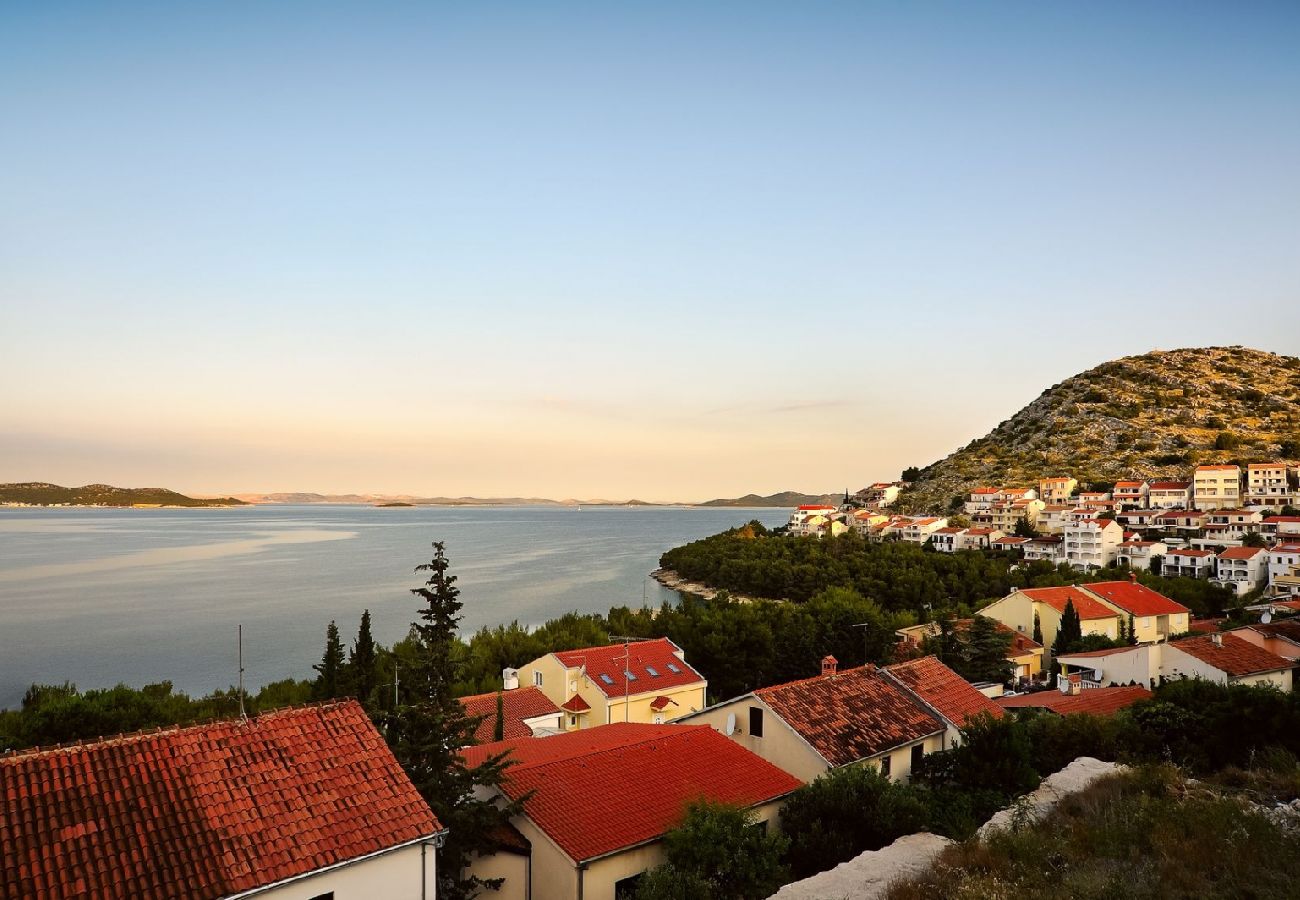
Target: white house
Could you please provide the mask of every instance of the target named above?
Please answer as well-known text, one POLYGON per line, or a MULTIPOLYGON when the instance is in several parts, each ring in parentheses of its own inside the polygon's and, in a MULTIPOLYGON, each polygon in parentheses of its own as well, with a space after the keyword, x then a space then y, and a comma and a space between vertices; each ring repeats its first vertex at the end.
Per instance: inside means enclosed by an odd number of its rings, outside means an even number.
POLYGON ((788 522, 789 533, 797 535, 804 535, 818 533, 829 521, 831 515, 837 511, 836 507, 827 505, 812 504, 799 506, 791 515, 788 522))
POLYGON ((1266 584, 1268 579, 1268 556, 1264 548, 1254 547, 1232 547, 1219 552, 1216 559, 1216 572, 1214 580, 1221 585, 1233 589, 1238 596, 1243 595, 1259 588, 1266 584))
POLYGON ((1265 518, 1262 522, 1262 533, 1274 535, 1281 539, 1292 537, 1300 538, 1300 516, 1287 516, 1278 515, 1265 518))
POLYGON ((1120 481, 1115 484, 1113 492, 1113 498, 1118 509, 1136 508, 1146 508, 1150 487, 1149 481, 1120 481))
POLYGON ((1075 522, 1067 525, 1064 534, 1065 559, 1072 567, 1080 569, 1103 568, 1113 564, 1117 559, 1120 545, 1123 541, 1123 529, 1115 520, 1099 520, 1075 522))
POLYGON ((925 543, 933 533, 947 526, 948 522, 947 518, 933 517, 923 517, 912 520, 902 528, 901 535, 903 540, 915 543, 925 543))
POLYGON ((1266 555, 1267 577, 1270 584, 1274 584, 1277 578, 1291 574, 1291 570, 1300 565, 1300 540, 1280 542, 1267 550, 1266 555))
POLYGON ((1169 551, 1165 543, 1157 541, 1130 540, 1119 544, 1117 561, 1135 570, 1150 571, 1153 558, 1162 557, 1169 551))
POLYGON ((1184 548, 1179 547, 1168 551, 1164 556, 1160 574, 1169 577, 1212 578, 1215 573, 1216 552, 1208 550, 1184 548))
POLYGON ((1193 482, 1193 506, 1199 510, 1210 510, 1239 507, 1241 499, 1241 469, 1235 465, 1202 465, 1195 468, 1193 482))
POLYGON ((1046 560, 1055 563, 1065 559, 1065 541, 1060 537, 1051 536, 1035 538, 1022 545, 1023 556, 1026 561, 1046 560))
POLYGON ((1283 691, 1292 691, 1294 662, 1245 639, 1234 632, 1190 637, 1177 641, 1062 655, 1056 660, 1061 666, 1061 675, 1081 678, 1084 688, 1133 683, 1155 686, 1162 679, 1200 678, 1222 684, 1268 685, 1283 691))
POLYGON ((1257 505, 1277 509, 1289 504, 1292 495, 1288 475, 1288 465, 1282 462, 1247 464, 1245 500, 1246 504, 1257 505))
POLYGON ((205 900, 236 897, 281 900, 363 897, 421 900, 436 882, 438 852, 446 833, 360 705, 348 700, 187 727, 175 727, 0 757, 0 789, 8 793, 7 812, 0 804, 0 897, 181 897, 205 900))
POLYGON ((1186 508, 1191 505, 1192 482, 1183 481, 1157 481, 1150 484, 1148 495, 1148 507, 1155 509, 1177 509, 1186 508))
POLYGON ((935 530, 931 535, 931 546, 938 552, 952 553, 963 548, 960 539, 967 529, 951 526, 935 530))

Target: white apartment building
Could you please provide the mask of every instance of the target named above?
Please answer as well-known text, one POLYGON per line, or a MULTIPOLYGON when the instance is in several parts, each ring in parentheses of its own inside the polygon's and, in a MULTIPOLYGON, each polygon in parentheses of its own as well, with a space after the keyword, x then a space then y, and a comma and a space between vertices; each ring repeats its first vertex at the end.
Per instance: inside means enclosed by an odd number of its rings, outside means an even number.
POLYGON ((1210 510, 1239 507, 1241 499, 1241 469, 1235 465, 1204 465, 1196 467, 1193 480, 1193 507, 1199 510, 1210 510))
POLYGON ((1167 551, 1162 562, 1161 574, 1170 577, 1211 578, 1215 575, 1217 554, 1211 550, 1183 548, 1178 548, 1167 551))
POLYGON ((1034 538, 1021 546, 1025 561, 1047 560, 1054 563, 1062 561, 1065 556, 1065 543, 1062 537, 1056 536, 1034 538))
POLYGON ((837 511, 837 507, 826 505, 801 505, 792 513, 788 522, 789 533, 796 535, 804 535, 818 533, 830 520, 831 515, 837 511))
POLYGON ((1147 499, 1150 489, 1150 484, 1146 481, 1120 481, 1115 484, 1112 496, 1117 509, 1136 508, 1144 508, 1147 503, 1147 499))
POLYGON ((1266 551, 1267 578, 1270 584, 1275 583, 1278 578, 1290 574, 1292 569, 1300 565, 1300 540, 1293 542, 1281 542, 1266 551))
POLYGON ((1247 504, 1278 508, 1288 505, 1292 497, 1287 464, 1282 462, 1247 464, 1245 501, 1247 504))
POLYGON ((951 526, 935 530, 931 535, 931 547, 938 552, 953 553, 963 548, 960 538, 966 533, 966 529, 951 526))
POLYGON ((1149 508, 1156 509, 1183 509, 1190 507, 1192 496, 1192 483, 1185 481, 1157 481, 1150 484, 1147 503, 1149 508))
POLYGON ((1163 557, 1169 550, 1165 543, 1157 541, 1143 541, 1134 540, 1121 543, 1118 549, 1117 561, 1135 570, 1150 571, 1152 559, 1156 557, 1163 557))
POLYGON ((1120 544, 1123 543, 1123 527, 1113 520, 1096 520, 1070 523, 1064 532, 1065 560, 1073 567, 1079 569, 1103 568, 1113 564, 1118 558, 1120 544))
POLYGON ((1250 547, 1233 547, 1223 551, 1217 555, 1215 582, 1225 587, 1233 589, 1238 596, 1248 593, 1264 585, 1268 578, 1268 556, 1264 548, 1250 547))
POLYGON ((901 536, 903 540, 915 543, 925 543, 933 533, 948 526, 948 519, 936 517, 926 517, 911 520, 901 530, 901 536))

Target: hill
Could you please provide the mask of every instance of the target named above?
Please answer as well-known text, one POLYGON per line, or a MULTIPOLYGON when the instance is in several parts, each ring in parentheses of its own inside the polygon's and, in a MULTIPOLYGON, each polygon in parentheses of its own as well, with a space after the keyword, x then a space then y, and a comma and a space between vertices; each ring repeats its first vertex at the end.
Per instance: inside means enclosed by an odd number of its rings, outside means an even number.
POLYGON ((1107 362, 1048 388, 1035 400, 984 436, 923 469, 897 505, 904 511, 948 511, 957 497, 976 485, 1035 486, 1042 476, 1070 474, 1083 483, 1109 483, 1126 478, 1187 477, 1196 464, 1300 459, 1300 359, 1236 346, 1152 352, 1107 362))
POLYGON ((212 507, 245 505, 244 501, 233 498, 192 498, 164 488, 123 488, 102 484, 94 484, 72 488, 38 482, 0 484, 0 504, 131 507, 135 505, 181 507, 212 507))
POLYGON ((766 496, 748 494, 742 497, 730 499, 716 499, 697 504, 702 507, 796 507, 801 505, 818 504, 838 505, 844 499, 840 494, 812 495, 790 491, 786 491, 766 496))

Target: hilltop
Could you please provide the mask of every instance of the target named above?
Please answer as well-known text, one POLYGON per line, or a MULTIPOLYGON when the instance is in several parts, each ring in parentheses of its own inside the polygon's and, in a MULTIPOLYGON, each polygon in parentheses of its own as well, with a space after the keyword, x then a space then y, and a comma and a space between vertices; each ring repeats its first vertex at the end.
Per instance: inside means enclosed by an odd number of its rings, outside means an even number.
POLYGON ((208 507, 245 505, 244 501, 234 498, 194 498, 163 488, 122 488, 104 484, 94 484, 71 488, 48 483, 0 483, 0 504, 129 507, 133 506, 208 507))
POLYGON ((1300 358, 1234 346, 1152 352, 1110 361, 1052 386, 1030 404, 977 440, 923 469, 897 505, 903 510, 944 512, 953 508, 955 498, 977 485, 1036 486, 1040 477, 1070 474, 1086 485, 1137 477, 1187 477, 1194 466, 1207 463, 1265 461, 1300 458, 1300 358))
POLYGON ((751 493, 739 498, 727 499, 714 499, 696 505, 703 507, 796 507, 801 505, 818 504, 838 505, 844 499, 841 494, 812 495, 791 491, 786 491, 763 496, 751 493))

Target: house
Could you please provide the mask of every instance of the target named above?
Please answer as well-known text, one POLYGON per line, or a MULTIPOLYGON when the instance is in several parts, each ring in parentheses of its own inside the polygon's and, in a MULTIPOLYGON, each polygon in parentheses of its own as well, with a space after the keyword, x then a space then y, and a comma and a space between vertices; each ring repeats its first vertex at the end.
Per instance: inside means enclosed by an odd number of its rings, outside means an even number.
POLYGON ((1141 509, 1147 507, 1147 500, 1150 490, 1150 482, 1143 481, 1119 481, 1114 485, 1113 498, 1117 509, 1141 509))
POLYGON ((923 755, 947 748, 948 723, 937 712, 883 670, 871 665, 839 671, 833 657, 825 658, 820 676, 768 687, 714 705, 685 720, 689 724, 707 724, 755 754, 807 783, 830 769, 868 763, 896 780, 909 778, 912 767, 923 755))
POLYGON ((1082 634, 1102 634, 1113 639, 1118 638, 1120 619, 1118 612, 1078 586, 1059 587, 1014 589, 1009 595, 982 608, 978 613, 994 619, 1022 634, 1033 635, 1035 615, 1040 623, 1043 646, 1050 647, 1055 640, 1062 616, 1068 604, 1072 604, 1080 619, 1082 634))
POLYGON ((990 541, 990 549, 995 550, 1022 552, 1025 545, 1033 539, 1029 538, 1010 535, 1005 535, 1000 537, 995 538, 990 541))
POLYGON ((1147 508, 1143 509, 1130 509, 1117 512, 1116 519, 1127 527, 1140 530, 1156 526, 1156 521, 1161 514, 1162 510, 1147 508))
POLYGON ((1163 557, 1169 549, 1165 543, 1157 541, 1127 540, 1119 546, 1117 560, 1119 564, 1125 565, 1134 570, 1147 571, 1151 570, 1152 560, 1163 557))
POLYGON ((1124 535, 1122 526, 1114 520, 1098 520, 1074 522, 1067 525, 1064 533, 1065 559, 1073 568, 1084 570, 1108 567, 1116 561, 1124 535))
POLYGON ((1141 644, 1099 650, 1061 654, 1055 661, 1059 668, 1058 685, 1079 684, 1085 693, 1105 687, 1131 684, 1156 686, 1160 679, 1164 644, 1141 644))
POLYGON ((903 486, 903 482, 882 483, 873 484, 859 492, 857 496, 868 506, 872 508, 887 508, 897 500, 903 486))
POLYGON ((1202 465, 1195 468, 1193 480, 1193 507, 1199 510, 1208 510, 1239 507, 1241 499, 1241 469, 1235 465, 1202 465))
POLYGON ((1026 561, 1044 560, 1055 563, 1062 561, 1065 553, 1064 542, 1063 538, 1058 536, 1034 538, 1022 545, 1023 554, 1026 561))
POLYGON ((1212 550, 1184 548, 1179 547, 1168 551, 1163 558, 1160 574, 1167 577, 1211 578, 1215 574, 1217 554, 1212 550))
POLYGON ((502 708, 502 737, 506 739, 555 733, 563 729, 563 711, 536 686, 518 687, 517 673, 507 669, 506 690, 459 698, 466 715, 482 719, 474 733, 474 743, 479 744, 494 741, 498 712, 498 697, 502 708))
POLYGON ((1233 634, 1285 659, 1295 661, 1300 659, 1300 616, 1266 622, 1260 622, 1252 625, 1234 629, 1227 633, 1233 634))
POLYGON ((947 726, 946 745, 950 747, 959 744, 961 740, 960 730, 978 715, 987 715, 997 719, 1002 716, 1002 710, 985 695, 934 656, 926 656, 887 666, 884 670, 941 717, 947 726))
POLYGON ((1293 495, 1288 477, 1288 465, 1283 462, 1269 462, 1265 463, 1249 463, 1246 468, 1245 504, 1265 507, 1278 508, 1289 504, 1293 495))
POLYGON ((707 681, 685 661, 683 651, 669 639, 658 639, 549 653, 519 668, 520 683, 537 687, 566 714, 565 730, 583 729, 615 722, 666 723, 704 708, 707 681))
POLYGON ((990 487, 978 487, 971 490, 964 504, 964 511, 970 517, 986 511, 995 503, 1003 499, 1002 493, 999 489, 990 487))
POLYGON ((800 505, 792 514, 788 522, 789 533, 793 535, 805 535, 817 533, 830 521, 830 516, 837 511, 837 507, 821 504, 800 505))
POLYGON ((1086 491, 1079 493, 1075 505, 1095 507, 1103 505, 1112 505, 1112 496, 1110 492, 1104 491, 1086 491))
POLYGON ((901 528, 901 537, 905 541, 921 544, 925 543, 933 533, 947 526, 948 522, 947 518, 933 517, 915 518, 901 528))
POLYGON ((1146 687, 1125 685, 1084 690, 1074 686, 1065 691, 1051 690, 998 698, 996 702, 1005 710, 1033 709, 1043 709, 1058 715, 1086 714, 1108 716, 1143 700, 1150 699, 1154 694, 1146 687))
POLYGON ((1268 556, 1264 548, 1243 546, 1225 549, 1217 554, 1214 581, 1222 586, 1230 588, 1239 596, 1246 594, 1265 585, 1268 580, 1268 556))
POLYGON ((351 700, 274 711, 254 717, 124 735, 60 748, 23 751, 0 758, 0 897, 220 898, 253 897, 275 900, 366 896, 418 900, 436 880, 436 857, 446 832, 416 790, 361 706, 351 700))
POLYGON ((1072 514, 1075 508, 1073 504, 1050 504, 1045 506, 1040 510, 1035 526, 1038 531, 1051 535, 1061 534, 1069 523, 1073 521, 1072 514))
POLYGON ((1275 596, 1283 596, 1300 595, 1300 541, 1278 543, 1266 551, 1270 595, 1275 596))
POLYGON ((850 524, 854 531, 865 536, 869 535, 872 529, 888 521, 889 516, 874 510, 858 510, 853 513, 850 524))
POLYGON ((931 534, 931 547, 938 552, 952 553, 963 548, 962 536, 966 533, 967 529, 951 526, 938 529, 931 534))
MULTIPOLYGON (((664 861, 661 838, 680 823, 691 802, 705 800, 748 807, 765 828, 778 828, 781 800, 801 785, 799 780, 708 727, 617 723, 599 729, 572 732, 543 739, 521 738, 468 748, 463 755, 471 767, 496 754, 508 753, 511 761, 498 794, 522 804, 523 812, 510 821, 528 846, 526 864, 510 868, 500 890, 491 894, 504 900, 609 900, 633 896, 640 875, 664 861)), ((481 877, 498 877, 503 870, 498 855, 473 859, 468 871, 481 877)))
POLYGON ((1277 515, 1265 517, 1262 521, 1262 533, 1274 535, 1281 539, 1292 537, 1300 538, 1300 516, 1287 516, 1277 515))
POLYGON ((1162 674, 1165 678, 1202 678, 1225 684, 1269 685, 1288 692, 1292 690, 1293 661, 1278 656, 1232 633, 1224 633, 1192 637, 1165 644, 1162 674))
POLYGON ((1188 533, 1199 533, 1208 517, 1208 513, 1196 510, 1174 509, 1167 509, 1155 518, 1155 526, 1163 530, 1173 530, 1188 533))
POLYGON ((1165 640, 1172 635, 1185 633, 1189 630, 1190 612, 1188 608, 1137 582, 1135 573, 1128 580, 1099 582, 1081 586, 1084 591, 1099 599, 1108 606, 1127 616, 1133 627, 1133 636, 1140 644, 1165 640))
POLYGON ((1040 500, 1029 498, 999 500, 984 510, 973 514, 971 518, 974 524, 1007 533, 1015 530, 1018 523, 1023 519, 1032 527, 1035 526, 1044 504, 1040 500))
POLYGON ((1078 485, 1078 481, 1074 478, 1069 476, 1047 477, 1039 481, 1038 498, 1048 505, 1063 505, 1068 503, 1070 498, 1078 485))
MULTIPOLYGON (((1011 643, 1005 656, 1013 667, 1012 678, 1017 681, 1038 677, 1043 669, 1042 659, 1045 648, 1030 637, 1015 630, 1001 622, 996 622, 998 630, 1011 636, 1011 643)), ((921 653, 925 640, 938 636, 941 632, 940 622, 930 622, 898 629, 895 633, 900 639, 899 655, 908 656, 921 653)), ((958 633, 966 633, 974 618, 952 619, 952 626, 958 633)))
POLYGON ((1189 507, 1192 502, 1192 483, 1187 481, 1158 481, 1150 483, 1147 505, 1153 509, 1180 509, 1189 507))

